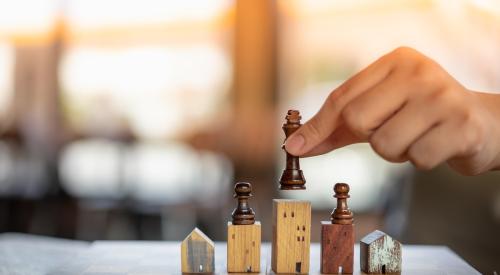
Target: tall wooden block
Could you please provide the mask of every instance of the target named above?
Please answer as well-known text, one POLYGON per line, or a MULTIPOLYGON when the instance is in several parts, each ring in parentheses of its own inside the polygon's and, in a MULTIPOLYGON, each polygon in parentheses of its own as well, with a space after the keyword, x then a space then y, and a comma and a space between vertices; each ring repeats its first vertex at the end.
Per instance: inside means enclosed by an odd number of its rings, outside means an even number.
POLYGON ((311 215, 311 205, 309 201, 289 200, 275 199, 273 202, 273 231, 272 254, 272 268, 275 273, 309 273, 310 251, 310 237, 311 215))
POLYGON ((201 231, 196 227, 183 241, 181 245, 181 271, 184 273, 211 273, 215 271, 214 264, 214 243, 201 231))
POLYGON ((329 221, 321 221, 321 273, 328 274, 353 274, 354 243, 354 224, 333 224, 329 221))
POLYGON ((370 274, 399 274, 402 270, 402 244, 388 235, 381 231, 376 230, 361 239, 360 244, 360 267, 363 272, 370 274))
POLYGON ((233 225, 232 222, 228 222, 227 235, 228 233, 227 246, 227 272, 260 272, 260 259, 261 237, 261 225, 258 221, 250 225, 233 225))

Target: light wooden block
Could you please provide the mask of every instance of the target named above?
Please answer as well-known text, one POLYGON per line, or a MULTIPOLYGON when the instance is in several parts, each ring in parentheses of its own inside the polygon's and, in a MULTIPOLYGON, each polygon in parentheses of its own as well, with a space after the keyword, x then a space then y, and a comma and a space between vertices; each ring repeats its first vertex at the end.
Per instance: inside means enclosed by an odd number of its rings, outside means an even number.
POLYGON ((232 222, 228 222, 227 235, 228 233, 227 246, 227 272, 260 272, 260 261, 261 239, 261 223, 257 221, 251 225, 233 225, 232 222))
POLYGON ((354 252, 354 224, 333 224, 329 221, 323 221, 321 224, 321 254, 320 252, 321 273, 328 274, 353 274, 354 252))
POLYGON ((309 201, 289 200, 275 199, 273 202, 273 231, 272 254, 272 268, 275 273, 308 273, 310 261, 310 237, 311 215, 311 205, 309 201))
POLYGON ((201 231, 196 227, 183 241, 181 245, 181 271, 184 273, 211 273, 215 271, 214 264, 215 261, 214 256, 214 243, 201 231))

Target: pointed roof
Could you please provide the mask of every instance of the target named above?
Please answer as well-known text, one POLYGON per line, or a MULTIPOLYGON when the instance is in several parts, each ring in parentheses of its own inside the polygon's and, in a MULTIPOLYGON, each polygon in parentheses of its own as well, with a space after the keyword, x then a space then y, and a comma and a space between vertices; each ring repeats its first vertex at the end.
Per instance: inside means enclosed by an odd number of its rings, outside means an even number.
MULTIPOLYGON (((379 239, 385 237, 387 237, 392 239, 390 236, 383 232, 378 230, 375 230, 362 238, 360 242, 362 242, 366 244, 370 244, 379 239)), ((396 241, 395 239, 394 241, 396 241)))
POLYGON ((183 243, 187 241, 190 237, 193 240, 203 240, 210 244, 213 248, 214 244, 213 241, 200 230, 197 228, 195 228, 183 241, 183 243))

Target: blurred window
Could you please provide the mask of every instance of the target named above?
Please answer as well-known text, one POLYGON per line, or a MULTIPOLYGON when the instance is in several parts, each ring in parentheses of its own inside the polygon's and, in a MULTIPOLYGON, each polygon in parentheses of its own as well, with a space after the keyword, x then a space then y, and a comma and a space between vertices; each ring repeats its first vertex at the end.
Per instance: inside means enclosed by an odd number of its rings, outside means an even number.
POLYGON ((57 18, 61 1, 59 0, 18 0, 14 1, 4 0, 0 0, 0 38, 5 38, 5 36, 18 38, 21 36, 24 38, 37 36, 39 37, 51 31, 57 18))
MULTIPOLYGON (((301 109, 303 118, 310 118, 319 108, 330 92, 350 76, 368 65, 382 55, 400 46, 410 46, 435 59, 456 78, 469 88, 484 91, 500 91, 500 5, 498 1, 438 1, 426 0, 404 1, 393 0, 375 1, 362 0, 358 1, 300 0, 279 0, 278 5, 281 18, 280 39, 281 99, 281 115, 290 107, 301 109)), ((303 194, 285 192, 285 196, 310 198, 316 208, 333 208, 332 191, 324 192, 324 185, 331 186, 337 182, 346 182, 351 185, 352 193, 351 207, 357 210, 368 210, 376 206, 382 206, 381 199, 384 195, 384 189, 389 186, 406 166, 389 164, 376 156, 368 145, 354 145, 334 152, 325 156, 303 159, 301 163, 308 183, 308 190, 303 194)))
POLYGON ((118 135, 125 130, 140 138, 147 139, 174 138, 205 126, 227 106, 226 101, 232 72, 229 47, 232 21, 232 1, 227 0, 207 1, 147 1, 129 0, 125 1, 69 0, 66 9, 68 25, 66 47, 60 70, 66 110, 73 127, 84 133, 111 136, 118 135))
POLYGON ((11 104, 13 91, 12 88, 14 57, 13 50, 11 46, 8 42, 4 41, 3 42, 0 37, 0 119, 4 119, 8 114, 8 110, 11 104))

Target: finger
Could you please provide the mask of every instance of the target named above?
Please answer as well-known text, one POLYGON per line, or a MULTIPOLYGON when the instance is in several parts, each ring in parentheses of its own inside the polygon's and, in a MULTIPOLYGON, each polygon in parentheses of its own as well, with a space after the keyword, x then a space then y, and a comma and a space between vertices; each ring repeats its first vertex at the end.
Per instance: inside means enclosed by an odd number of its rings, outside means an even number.
POLYGON ((415 142, 410 147, 407 154, 409 159, 417 168, 427 170, 435 167, 453 156, 461 154, 464 150, 464 143, 462 138, 457 135, 450 136, 450 133, 459 133, 461 128, 458 122, 446 122, 445 123, 441 123, 432 128, 415 142))
POLYGON ((342 116, 348 127, 362 139, 367 139, 379 127, 392 116, 396 114, 408 100, 413 89, 406 83, 406 79, 397 73, 392 73, 378 84, 353 100, 344 108, 342 116))
POLYGON ((399 111, 380 126, 370 137, 370 144, 375 151, 384 158, 390 161, 397 162, 401 162, 406 160, 405 155, 410 146, 414 142, 425 133, 440 122, 444 118, 440 111, 442 106, 432 107, 422 99, 416 99, 407 102, 399 111), (430 106, 423 111, 422 106, 430 106))
POLYGON ((341 125, 326 139, 308 152, 301 156, 307 157, 319 155, 327 153, 331 151, 351 144, 358 143, 366 141, 361 139, 356 135, 350 131, 351 130, 343 125, 341 125))
POLYGON ((350 79, 332 92, 327 99, 316 115, 314 116, 286 140, 285 148, 291 155, 302 155, 308 152, 330 136, 339 125, 340 115, 345 105, 360 94, 381 81, 390 73, 392 65, 391 59, 384 56, 350 79))

